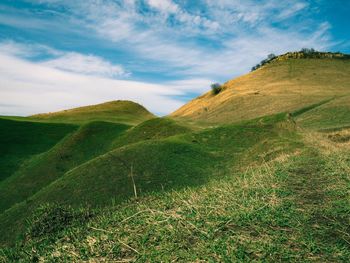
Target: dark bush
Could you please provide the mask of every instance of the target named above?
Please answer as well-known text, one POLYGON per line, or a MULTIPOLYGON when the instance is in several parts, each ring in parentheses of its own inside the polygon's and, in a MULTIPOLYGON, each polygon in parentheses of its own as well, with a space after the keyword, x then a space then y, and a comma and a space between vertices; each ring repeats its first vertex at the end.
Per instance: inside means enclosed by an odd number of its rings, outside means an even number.
POLYGON ((306 54, 311 54, 316 53, 315 49, 311 48, 302 48, 300 52, 306 54))
POLYGON ((258 69, 266 64, 270 62, 277 57, 276 56, 276 55, 272 53, 268 55, 266 59, 262 60, 260 63, 256 65, 251 68, 251 71, 254 71, 258 69))
POLYGON ((219 94, 223 89, 222 85, 218 83, 213 83, 215 84, 211 84, 212 94, 215 95, 219 94))
POLYGON ((276 55, 272 53, 270 54, 269 54, 267 58, 269 61, 277 57, 276 56, 276 55))

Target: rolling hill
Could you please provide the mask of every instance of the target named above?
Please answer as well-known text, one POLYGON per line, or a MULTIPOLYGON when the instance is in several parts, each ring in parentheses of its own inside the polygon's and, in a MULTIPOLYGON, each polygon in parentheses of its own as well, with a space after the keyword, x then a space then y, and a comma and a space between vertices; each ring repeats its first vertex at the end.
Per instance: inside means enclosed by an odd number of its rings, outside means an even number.
POLYGON ((29 159, 15 172, 7 179, 0 183, 0 213, 13 205, 30 197, 43 187, 49 184, 62 176, 66 172, 106 152, 111 149, 111 142, 131 126, 126 125, 106 122, 92 122, 83 125, 75 132, 68 135, 49 150, 33 156, 29 159))
POLYGON ((33 155, 47 151, 67 135, 77 129, 77 127, 73 125, 61 124, 53 124, 18 121, 0 118, 0 168, 1 166, 0 175, 0 182, 8 177, 19 168, 24 161, 33 155))
POLYGON ((326 53, 311 57, 305 57, 296 53, 288 53, 274 59, 253 72, 225 83, 222 91, 215 95, 209 92, 188 103, 169 116, 158 119, 136 103, 118 101, 54 113, 38 115, 23 119, 0 119, 3 137, 9 138, 0 142, 11 150, 2 155, 0 164, 8 164, 6 174, 0 185, 0 262, 54 261, 61 262, 102 261, 134 262, 206 261, 219 262, 242 262, 253 261, 276 262, 287 261, 346 262, 349 258, 350 202, 349 189, 350 159, 350 60, 326 53))
POLYGON ((100 104, 82 107, 50 113, 40 114, 30 116, 31 119, 38 121, 42 121, 70 123, 85 123, 93 121, 105 121, 121 123, 133 125, 140 123, 144 121, 156 117, 152 114, 142 106, 136 103, 129 101, 120 101, 113 101, 100 104))
POLYGON ((245 75, 229 81, 223 84, 223 89, 219 94, 215 95, 209 92, 193 100, 170 115, 175 118, 194 120, 213 123, 231 123, 246 119, 251 119, 280 112, 291 112, 322 101, 334 98, 334 105, 337 105, 337 99, 344 96, 350 96, 350 59, 324 58, 291 58, 286 54, 279 57, 257 70, 245 75))

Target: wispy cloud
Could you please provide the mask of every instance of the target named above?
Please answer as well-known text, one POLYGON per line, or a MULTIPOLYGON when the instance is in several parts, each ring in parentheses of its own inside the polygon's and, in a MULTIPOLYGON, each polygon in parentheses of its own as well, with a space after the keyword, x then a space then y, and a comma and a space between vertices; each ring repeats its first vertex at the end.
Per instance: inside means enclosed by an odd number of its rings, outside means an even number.
POLYGON ((113 78, 129 77, 131 73, 127 71, 120 65, 114 64, 100 57, 89 54, 83 54, 75 52, 66 52, 54 49, 45 45, 29 44, 20 43, 9 40, 6 40, 0 43, 0 47, 1 53, 27 59, 34 58, 39 63, 44 66, 58 69, 66 71, 89 75, 113 78))
MULTIPOLYGON (((159 113, 168 113, 182 103, 179 98, 191 94, 197 94, 207 90, 211 81, 224 81, 248 71, 256 63, 272 52, 277 54, 306 47, 311 47, 321 50, 329 49, 334 43, 329 32, 332 25, 326 21, 315 21, 307 15, 312 8, 309 0, 267 0, 263 1, 251 0, 205 0, 191 1, 169 0, 87 0, 83 1, 57 0, 27 0, 32 5, 36 5, 36 10, 26 9, 16 16, 16 9, 0 14, 0 24, 27 31, 33 30, 35 36, 40 36, 26 44, 8 40, 0 43, 1 57, 1 97, 13 102, 17 105, 26 105, 31 103, 17 99, 27 96, 35 101, 41 96, 45 96, 47 102, 53 103, 52 110, 66 106, 73 106, 120 98, 133 99, 144 104, 159 113), (58 25, 60 35, 69 34, 68 41, 59 43, 62 48, 55 47, 56 43, 41 43, 43 39, 49 42, 50 36, 57 36, 52 31, 53 25, 58 25), (67 105, 58 102, 49 96, 63 98, 67 105), (94 42, 90 45, 79 39, 83 36, 94 42), (6 69, 4 61, 11 66, 12 71, 6 69), (82 51, 80 46, 88 47, 89 51, 82 51), (116 56, 105 55, 106 46, 109 53, 116 56), (38 9, 45 10, 37 16, 38 9), (144 81, 145 74, 148 80, 144 81)), ((25 113, 21 107, 20 113, 25 113)))
POLYGON ((99 57, 91 55, 84 55, 74 52, 70 52, 56 58, 48 60, 42 63, 42 64, 46 66, 71 72, 79 73, 88 75, 92 75, 110 77, 125 77, 131 75, 123 67, 119 65, 115 65, 99 57))
POLYGON ((223 0, 215 1, 204 1, 201 10, 195 8, 190 12, 172 0, 146 0, 145 5, 149 7, 151 11, 146 9, 141 12, 137 1, 103 1, 103 5, 98 1, 87 1, 76 3, 63 1, 73 14, 78 14, 84 18, 83 23, 107 41, 112 41, 123 47, 127 46, 135 52, 140 58, 163 63, 171 70, 176 72, 180 75, 197 77, 207 75, 221 79, 247 71, 254 63, 270 52, 283 52, 309 46, 320 49, 329 47, 332 43, 327 35, 327 30, 320 30, 318 24, 307 24, 313 28, 306 32, 297 27, 291 26, 277 28, 271 24, 289 19, 309 6, 306 1, 284 1, 270 0, 259 3, 249 0, 244 2, 223 0), (193 35, 203 37, 210 45, 201 45, 193 35), (215 49, 211 45, 216 45, 215 49), (247 44, 250 49, 246 48, 247 44))
POLYGON ((116 66, 105 67, 104 62, 100 65, 100 59, 73 53, 73 70, 69 70, 69 54, 46 62, 33 62, 24 58, 23 53, 26 49, 24 44, 16 44, 16 51, 6 55, 0 48, 0 74, 1 78, 0 93, 0 113, 8 115, 27 115, 42 112, 58 110, 119 99, 126 99, 135 101, 144 105, 153 112, 162 115, 174 110, 181 106, 182 102, 171 97, 180 97, 185 95, 194 84, 198 88, 196 92, 203 92, 208 86, 211 81, 203 79, 175 81, 159 84, 138 81, 124 80, 113 78, 115 72, 104 72, 105 68, 112 71, 116 66))
POLYGON ((39 56, 58 56, 63 54, 59 51, 53 48, 49 47, 48 46, 39 44, 21 43, 11 40, 6 39, 0 42, 0 49, 1 53, 2 53, 15 56, 27 58, 35 58, 39 56))

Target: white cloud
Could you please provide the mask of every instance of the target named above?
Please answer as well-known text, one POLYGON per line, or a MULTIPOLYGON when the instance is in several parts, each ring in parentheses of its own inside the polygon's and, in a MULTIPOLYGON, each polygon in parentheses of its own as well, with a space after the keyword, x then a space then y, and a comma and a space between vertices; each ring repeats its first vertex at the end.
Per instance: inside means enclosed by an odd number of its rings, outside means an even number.
POLYGON ((0 51, 5 54, 22 57, 31 58, 38 56, 45 55, 57 56, 63 53, 47 46, 38 44, 26 44, 20 43, 10 40, 4 40, 0 42, 0 51))
POLYGON ((310 29, 306 32, 300 29, 299 25, 288 26, 283 29, 274 28, 271 23, 291 18, 309 6, 305 0, 293 1, 266 0, 262 4, 251 0, 243 1, 220 0, 214 1, 206 0, 206 14, 191 12, 179 4, 183 3, 170 0, 146 0, 149 5, 164 15, 150 15, 140 12, 135 1, 117 3, 106 0, 102 5, 100 1, 84 1, 82 5, 75 2, 64 2, 74 14, 84 17, 83 23, 92 29, 106 41, 111 41, 117 43, 119 47, 123 47, 133 51, 142 60, 150 60, 150 63, 161 63, 169 69, 184 77, 205 77, 225 79, 244 72, 270 52, 276 53, 289 51, 308 46, 316 48, 325 48, 332 45, 327 30, 319 30, 318 24, 304 24, 310 29), (205 47, 192 40, 193 36, 201 36, 217 44, 218 48, 205 47), (171 13, 181 25, 169 25, 166 20, 171 13))
POLYGON ((147 3, 152 7, 164 13, 175 13, 179 11, 179 6, 170 0, 147 0, 147 3))
POLYGON ((185 94, 194 82, 197 84, 202 83, 201 91, 207 89, 207 84, 208 80, 185 80, 177 82, 175 81, 163 84, 156 84, 126 80, 118 80, 105 77, 90 76, 63 71, 44 64, 36 63, 9 55, 0 52, 0 114, 9 115, 28 115, 43 112, 50 112, 80 106, 94 104, 112 100, 125 99, 134 101, 144 105, 153 112, 159 114, 166 114, 176 109, 182 105, 181 101, 171 98, 171 96, 180 96, 185 94))
POLYGON ((114 65, 108 61, 96 56, 90 55, 84 55, 74 52, 70 52, 64 54, 61 56, 47 61, 42 63, 42 65, 71 72, 79 73, 89 75, 103 76, 110 77, 124 77, 130 74, 124 70, 122 66, 118 65, 114 65))
POLYGON ((246 23, 248 26, 257 27, 290 18, 297 14, 309 6, 308 2, 304 0, 286 0, 282 1, 278 0, 269 0, 261 1, 247 0, 243 1, 223 0, 218 0, 214 1, 210 0, 205 0, 206 3, 214 17, 216 17, 221 25, 227 25, 242 22, 246 23))
POLYGON ((286 19, 294 15, 304 9, 308 6, 308 3, 302 2, 297 2, 290 5, 279 13, 277 17, 277 18, 282 19, 286 19))
POLYGON ((75 52, 65 52, 54 49, 47 46, 35 44, 25 44, 16 42, 9 40, 0 42, 0 47, 1 53, 23 58, 40 58, 44 55, 50 57, 39 63, 45 66, 71 72, 79 73, 89 75, 109 77, 113 78, 116 77, 126 77, 130 75, 130 72, 126 71, 121 65, 112 64, 112 63, 100 57, 88 54, 89 55, 82 54, 75 52))

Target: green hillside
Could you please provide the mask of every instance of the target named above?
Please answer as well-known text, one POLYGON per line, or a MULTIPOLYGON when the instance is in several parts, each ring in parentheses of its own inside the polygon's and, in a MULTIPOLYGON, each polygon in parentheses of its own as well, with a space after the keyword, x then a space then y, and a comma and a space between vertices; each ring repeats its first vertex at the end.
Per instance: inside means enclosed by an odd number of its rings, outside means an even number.
POLYGON ((337 99, 333 99, 327 103, 319 106, 314 109, 307 112, 307 113, 303 114, 297 119, 303 127, 314 129, 338 128, 341 127, 346 126, 350 124, 350 95, 348 96, 341 97, 337 99))
POLYGON ((0 227, 7 230, 1 234, 2 240, 16 236, 9 229, 13 230, 18 234, 23 221, 34 208, 46 202, 57 202, 71 205, 78 207, 83 204, 88 204, 93 207, 109 205, 112 199, 114 203, 119 203, 126 199, 134 196, 133 184, 130 175, 132 169, 133 177, 138 195, 142 196, 148 193, 156 191, 163 191, 190 186, 201 185, 214 178, 219 178, 226 174, 235 164, 242 165, 247 159, 259 162, 264 159, 274 158, 275 155, 295 147, 299 143, 289 139, 294 137, 293 133, 294 125, 288 122, 280 127, 276 124, 284 121, 283 114, 271 118, 261 119, 241 124, 213 128, 197 132, 174 136, 159 140, 147 140, 121 147, 102 155, 71 170, 55 181, 43 188, 34 195, 23 202, 14 206, 0 216, 0 227), (18 227, 8 227, 14 225, 18 227), (263 152, 268 149, 267 153, 263 152))
POLYGON ((0 182, 11 175, 13 173, 19 168, 22 162, 34 155, 47 151, 68 134, 74 131, 77 127, 65 124, 51 124, 28 122, 10 120, 8 119, 0 118, 0 182))
MULTIPOLYGON (((8 166, 8 175, 0 183, 0 262, 30 262, 34 261, 63 262, 230 262, 347 262, 350 258, 350 118, 349 59, 334 57, 301 57, 288 53, 246 75, 226 83, 223 90, 217 94, 207 93, 185 105, 169 117, 155 118, 137 105, 131 112, 124 111, 125 115, 114 115, 116 108, 125 108, 125 102, 115 102, 69 110, 65 112, 36 116, 21 120, 3 120, 8 136, 14 136, 6 143, 13 149, 7 160, 22 160, 19 165, 8 166), (25 137, 22 142, 28 149, 22 154, 20 144, 16 144, 18 137, 25 137), (44 127, 49 131, 58 131, 55 136, 34 127, 44 127), (26 138, 38 134, 38 138, 26 138)), ((126 102, 127 108, 134 103, 126 102)))
POLYGON ((56 180, 66 172, 81 164, 110 150, 112 141, 124 131, 130 127, 128 125, 103 122, 92 122, 82 126, 75 132, 66 137, 49 150, 43 153, 34 156, 24 164, 10 177, 6 180, 0 182, 0 213, 18 202, 24 201, 45 186, 56 180))
POLYGON ((155 118, 144 122, 136 126, 131 129, 126 133, 116 139, 113 143, 113 147, 118 147, 129 144, 135 143, 140 141, 149 140, 155 140, 169 137, 175 135, 185 133, 191 131, 192 127, 185 126, 176 122, 173 120, 166 118, 155 118))
POLYGON ((107 121, 127 124, 134 125, 155 117, 155 116, 142 106, 136 103, 129 101, 113 101, 95 105, 76 108, 57 112, 40 114, 30 116, 31 119, 41 121, 57 122, 72 123, 85 123, 93 121, 107 121))

